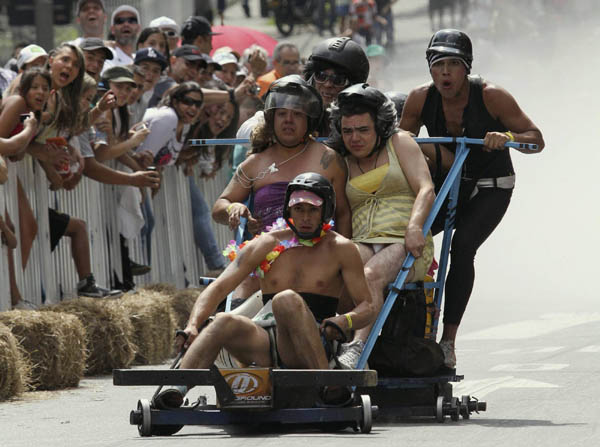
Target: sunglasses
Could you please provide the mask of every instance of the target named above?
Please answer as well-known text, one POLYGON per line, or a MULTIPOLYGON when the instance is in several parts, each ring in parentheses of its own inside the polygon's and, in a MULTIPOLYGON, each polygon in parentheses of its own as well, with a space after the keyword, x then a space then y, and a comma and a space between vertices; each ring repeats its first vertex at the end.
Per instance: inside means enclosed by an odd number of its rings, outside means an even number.
POLYGON ((341 87, 345 86, 350 82, 347 76, 343 74, 329 74, 323 71, 319 71, 314 73, 314 78, 316 82, 320 83, 324 83, 328 80, 330 80, 334 86, 341 87))
POLYGON ((137 24, 138 22, 137 18, 135 17, 124 17, 126 18, 121 17, 117 17, 114 21, 114 24, 119 25, 121 25, 125 23, 133 24, 137 24))
POLYGON ((171 30, 164 30, 165 34, 169 37, 178 37, 178 35, 175 31, 171 30))
POLYGON ((201 100, 197 100, 190 97, 185 97, 185 96, 180 99, 181 104, 182 103, 188 106, 196 106, 197 108, 201 108, 203 103, 203 101, 201 100))

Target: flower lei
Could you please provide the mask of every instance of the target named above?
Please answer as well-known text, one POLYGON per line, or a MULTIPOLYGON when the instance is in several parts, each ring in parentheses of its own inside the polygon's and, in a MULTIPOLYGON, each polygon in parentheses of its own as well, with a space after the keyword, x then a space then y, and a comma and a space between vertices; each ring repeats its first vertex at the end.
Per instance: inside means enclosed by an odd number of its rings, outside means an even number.
MULTIPOLYGON (((303 239, 295 237, 283 241, 269 252, 264 259, 250 276, 254 277, 263 278, 270 269, 271 265, 280 254, 287 249, 302 245, 312 247, 320 241, 333 226, 333 220, 328 223, 323 223, 320 235, 311 239, 303 239)), ((244 248, 248 241, 244 242, 237 246, 235 240, 231 240, 227 247, 222 252, 225 257, 231 262, 235 260, 239 251, 244 248)), ((270 226, 266 226, 267 232, 282 230, 290 227, 284 219, 280 217, 270 226)), ((254 239, 260 237, 257 234, 254 239)))

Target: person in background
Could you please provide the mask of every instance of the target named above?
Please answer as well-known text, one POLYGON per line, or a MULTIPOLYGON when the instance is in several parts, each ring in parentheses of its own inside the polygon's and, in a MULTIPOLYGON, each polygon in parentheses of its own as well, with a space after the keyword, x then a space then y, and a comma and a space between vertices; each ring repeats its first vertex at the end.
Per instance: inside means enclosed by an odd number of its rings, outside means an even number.
POLYGON ((296 45, 290 42, 284 41, 278 43, 273 50, 273 69, 260 77, 256 81, 260 89, 258 93, 258 97, 263 97, 266 93, 270 85, 276 80, 284 76, 295 74, 300 74, 300 58, 299 51, 296 45))
POLYGON ((25 47, 21 50, 17 59, 18 75, 11 82, 11 83, 4 93, 4 97, 14 94, 18 94, 18 88, 22 74, 25 70, 37 66, 42 67, 47 63, 48 55, 42 47, 33 44, 25 47))
POLYGON ((168 44, 170 52, 174 51, 177 47, 179 42, 180 36, 180 28, 178 24, 174 20, 170 18, 165 16, 161 16, 150 21, 149 27, 156 27, 160 29, 164 33, 165 33, 168 39, 168 44))
POLYGON ((375 21, 375 34, 377 43, 385 47, 386 49, 391 50, 394 46, 394 17, 392 11, 392 6, 398 0, 375 0, 379 17, 384 20, 375 21), (384 41, 384 33, 385 35, 385 44, 384 41))
POLYGON ((220 65, 221 69, 214 72, 214 76, 223 81, 229 88, 235 87, 236 81, 236 76, 239 69, 237 57, 233 53, 225 52, 219 52, 214 55, 214 62, 220 65))
POLYGON ((214 33, 210 23, 204 16, 190 16, 184 23, 181 31, 182 45, 193 45, 199 48, 201 53, 210 54, 212 49, 212 35, 219 35, 222 33, 214 33))
POLYGON ((246 68, 249 74, 251 74, 256 79, 265 74, 267 68, 268 54, 266 50, 261 46, 257 44, 253 44, 244 50, 240 59, 240 66, 246 68))
POLYGON ((153 48, 161 54, 169 61, 170 55, 170 49, 168 39, 166 34, 156 27, 146 27, 140 33, 136 45, 136 51, 145 48, 153 48))
POLYGON ((77 4, 77 13, 76 22, 79 26, 81 31, 81 37, 77 38, 74 42, 76 45, 80 45, 82 40, 86 38, 97 38, 102 39, 104 36, 106 22, 107 18, 106 9, 103 0, 79 0, 77 4))
POLYGON ((12 57, 8 60, 3 68, 7 70, 11 71, 18 74, 17 60, 20 53, 21 49, 29 45, 29 42, 17 42, 13 48, 13 52, 12 57))
POLYGON ((128 5, 123 5, 116 8, 112 14, 110 31, 115 40, 112 43, 113 59, 107 60, 103 70, 106 70, 112 67, 130 65, 133 63, 133 56, 138 35, 141 29, 141 24, 140 15, 135 7, 128 5))
POLYGON ((168 66, 166 58, 152 47, 138 50, 135 55, 134 66, 141 70, 142 80, 142 92, 141 96, 138 100, 130 109, 134 114, 133 122, 136 123, 141 121, 144 114, 149 105, 150 99, 154 93, 154 89, 160 78, 161 74, 168 66))

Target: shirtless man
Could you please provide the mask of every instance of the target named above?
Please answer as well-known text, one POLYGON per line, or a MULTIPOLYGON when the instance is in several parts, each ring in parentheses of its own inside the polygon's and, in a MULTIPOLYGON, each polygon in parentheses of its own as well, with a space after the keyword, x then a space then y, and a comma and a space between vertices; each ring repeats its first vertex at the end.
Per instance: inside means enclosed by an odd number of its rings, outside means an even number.
MULTIPOLYGON (((194 306, 186 328, 188 349, 181 363, 181 369, 206 369, 212 366, 220 350, 224 348, 242 364, 254 364, 265 367, 284 365, 289 368, 310 369, 328 369, 329 360, 324 341, 338 339, 341 333, 324 324, 330 320, 347 333, 352 329, 359 329, 371 323, 375 317, 358 250, 352 242, 329 228, 328 223, 333 216, 335 207, 335 191, 325 177, 315 173, 304 173, 293 179, 286 188, 284 216, 269 233, 264 233, 246 244, 226 270, 200 294, 194 306), (265 304, 271 301, 273 315, 276 325, 270 332, 247 317, 228 313, 218 313, 212 322, 199 334, 198 330, 215 310, 224 297, 252 272, 258 274, 265 304), (356 307, 345 314, 336 316, 335 311, 344 285, 351 293, 356 307), (276 341, 277 356, 273 356, 271 346, 276 341)), ((174 387, 162 391, 153 403, 160 408, 180 407, 187 391, 186 387, 174 387)), ((180 346, 185 342, 178 337, 180 346)))
MULTIPOLYGON (((515 182, 515 176, 509 152, 504 146, 509 141, 538 144, 538 152, 544 148, 544 142, 541 131, 521 109, 511 94, 504 89, 477 76, 469 76, 473 58, 471 41, 467 35, 455 29, 445 29, 437 32, 432 36, 426 54, 432 81, 411 91, 406 101, 400 123, 401 128, 417 135, 424 124, 430 137, 462 136, 485 139, 483 147, 472 147, 466 161, 461 181, 455 231, 453 236, 451 250, 451 261, 445 289, 444 328, 440 344, 445 355, 445 365, 453 369, 456 363, 455 342, 457 330, 467 305, 474 284, 474 259, 476 252, 500 222, 509 205, 515 182)), ((429 159, 437 160, 433 145, 423 145, 422 150, 429 159)), ((441 155, 443 165, 443 159, 453 159, 453 153, 442 146, 441 155)), ((442 230, 434 225, 433 232, 442 230)), ((522 150, 526 154, 534 151, 522 150)))

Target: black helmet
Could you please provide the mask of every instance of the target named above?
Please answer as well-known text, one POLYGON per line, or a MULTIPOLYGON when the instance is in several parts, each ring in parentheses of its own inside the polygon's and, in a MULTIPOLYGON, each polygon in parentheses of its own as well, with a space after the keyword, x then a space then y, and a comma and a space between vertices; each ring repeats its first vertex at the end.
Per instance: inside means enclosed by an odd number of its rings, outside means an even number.
POLYGON ((369 74, 369 62, 365 52, 360 45, 347 37, 335 37, 323 41, 316 45, 309 57, 308 62, 314 61, 327 63, 338 67, 344 70, 350 78, 351 83, 359 83, 366 82, 369 74))
POLYGON ((316 129, 323 112, 323 106, 321 97, 315 88, 310 85, 299 75, 289 75, 278 79, 271 84, 265 96, 264 112, 274 109, 281 108, 300 111, 308 116, 308 134, 316 129))
POLYGON ((317 195, 323 200, 322 209, 322 223, 327 223, 334 217, 336 197, 334 189, 330 182, 323 176, 317 173, 310 172, 300 174, 293 179, 287 186, 284 205, 283 217, 290 227, 299 238, 304 239, 311 239, 319 236, 321 232, 321 227, 317 228, 312 234, 299 233, 298 231, 290 221, 290 213, 288 204, 292 193, 298 190, 306 190, 312 192, 317 195))
POLYGON ((444 29, 436 32, 431 38, 426 53, 426 58, 430 67, 437 60, 443 57, 453 56, 462 60, 467 68, 467 72, 470 72, 473 58, 472 44, 470 38, 464 33, 458 30, 452 29, 444 29))
POLYGON ((397 133, 397 114, 395 106, 391 99, 378 89, 365 84, 355 84, 345 89, 338 94, 336 102, 331 110, 331 120, 334 125, 335 130, 341 135, 341 117, 355 111, 362 114, 361 109, 367 109, 371 111, 374 118, 375 129, 379 139, 371 154, 381 148, 393 134, 397 133))
POLYGON ((407 95, 403 93, 392 91, 384 93, 392 100, 394 104, 396 109, 398 120, 402 114, 402 111, 407 98, 407 95))

